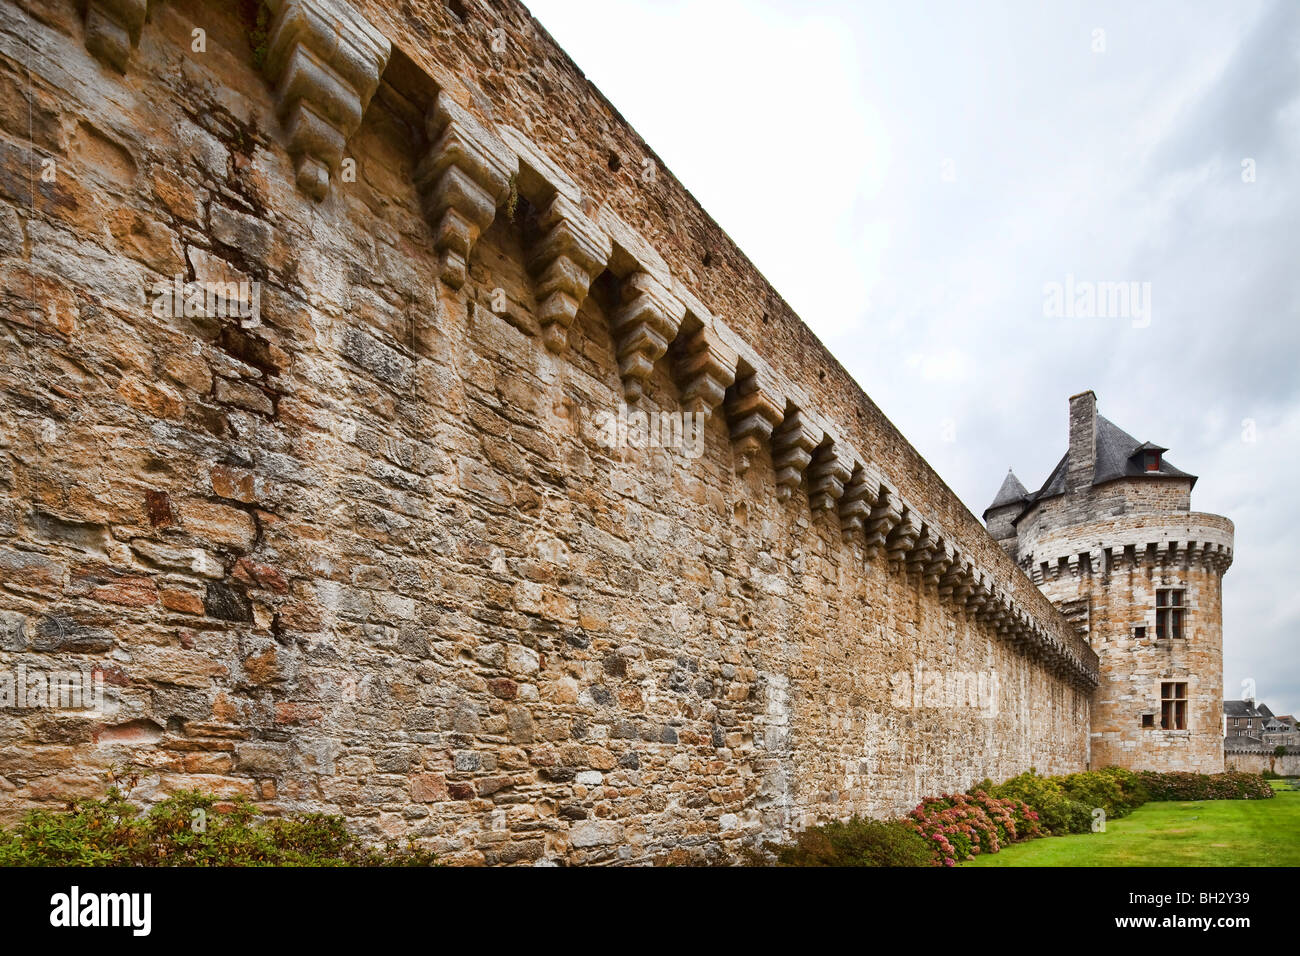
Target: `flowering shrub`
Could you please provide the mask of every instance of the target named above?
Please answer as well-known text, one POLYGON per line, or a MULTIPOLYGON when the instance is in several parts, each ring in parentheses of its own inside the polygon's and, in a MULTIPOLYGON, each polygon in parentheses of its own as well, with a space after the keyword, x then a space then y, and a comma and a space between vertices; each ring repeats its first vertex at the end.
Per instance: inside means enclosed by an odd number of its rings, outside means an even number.
POLYGON ((1144 771, 1139 774, 1153 801, 1236 799, 1268 799, 1274 797, 1274 791, 1260 774, 1231 771, 1211 775, 1185 772, 1175 772, 1161 773, 1144 771))
POLYGON ((979 853, 995 853, 1008 843, 1041 835, 1037 814, 1022 801, 996 798, 983 791, 972 794, 950 794, 927 798, 910 813, 904 822, 932 842, 935 864, 952 867, 959 860, 971 859, 979 853))

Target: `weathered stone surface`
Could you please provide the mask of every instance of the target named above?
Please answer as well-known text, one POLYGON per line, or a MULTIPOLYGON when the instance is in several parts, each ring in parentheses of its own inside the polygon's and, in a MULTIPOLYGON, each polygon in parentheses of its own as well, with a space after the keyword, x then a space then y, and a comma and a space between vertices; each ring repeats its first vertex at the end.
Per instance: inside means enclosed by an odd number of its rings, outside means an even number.
POLYGON ((423 196, 424 211, 434 230, 434 246, 440 257, 440 276, 450 286, 457 290, 466 282, 469 254, 481 234, 493 221, 498 205, 507 198, 516 161, 512 153, 481 123, 445 92, 440 91, 427 119, 428 136, 431 146, 415 172, 415 184, 423 196))
POLYGON ((820 429, 808 422, 805 415, 797 408, 791 408, 786 411, 781 424, 772 437, 773 464, 776 471, 777 495, 779 500, 786 500, 801 485, 805 470, 812 460, 814 451, 821 442, 823 435, 820 429))
POLYGON ((752 371, 738 380, 726 409, 731 431, 731 436, 736 445, 736 471, 743 475, 752 465, 753 457, 771 436, 775 427, 784 419, 784 403, 764 384, 762 374, 752 371))
POLYGON ((659 280, 649 272, 637 271, 622 282, 622 304, 611 316, 611 328, 617 344, 617 357, 627 403, 634 404, 638 401, 658 359, 664 355, 670 342, 674 339, 685 311, 684 305, 675 299, 659 280))
POLYGON ((133 49, 138 45, 142 29, 148 13, 148 0, 88 0, 85 6, 85 41, 87 49, 98 58, 121 73, 125 72, 133 49))
POLYGON ((576 823, 569 829, 569 838, 572 845, 579 848, 615 844, 622 841, 624 834, 624 829, 622 825, 612 821, 589 820, 576 823))
POLYGON ((683 383, 681 397, 683 407, 690 412, 707 416, 723 402, 727 388, 734 383, 738 357, 735 352, 707 326, 703 325, 686 339, 677 374, 683 383))

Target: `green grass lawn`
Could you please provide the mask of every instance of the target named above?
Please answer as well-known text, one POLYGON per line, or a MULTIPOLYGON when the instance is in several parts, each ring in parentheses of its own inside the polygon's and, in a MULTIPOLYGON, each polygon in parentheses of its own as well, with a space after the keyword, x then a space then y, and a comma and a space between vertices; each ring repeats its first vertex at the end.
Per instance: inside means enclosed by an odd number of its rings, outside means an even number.
POLYGON ((1043 838, 1009 846, 996 854, 979 856, 964 866, 1098 866, 1121 867, 1160 866, 1300 866, 1300 790, 1296 781, 1270 781, 1277 792, 1272 800, 1231 800, 1147 803, 1124 818, 1107 821, 1106 832, 1043 838))

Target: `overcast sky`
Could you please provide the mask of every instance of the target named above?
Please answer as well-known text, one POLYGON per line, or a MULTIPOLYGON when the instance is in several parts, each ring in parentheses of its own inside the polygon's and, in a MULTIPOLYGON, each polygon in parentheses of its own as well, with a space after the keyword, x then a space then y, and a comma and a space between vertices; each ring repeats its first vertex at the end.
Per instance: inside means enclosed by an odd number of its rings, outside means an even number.
POLYGON ((526 0, 534 14, 977 515, 988 505, 1009 466, 1033 491, 1066 450, 1067 396, 1091 387, 1101 413, 1138 438, 1169 447, 1168 460, 1199 477, 1192 508, 1225 515, 1236 523, 1236 560, 1224 580, 1225 694, 1239 698, 1242 678, 1255 678, 1260 699, 1283 714, 1300 709, 1297 450, 1300 428, 1300 4, 1292 0, 982 3, 738 0, 526 0), (1139 283, 1128 317, 1046 316, 1045 286, 1072 281, 1139 283), (806 188, 775 190, 772 186, 806 176, 806 188), (810 202, 793 207, 774 200, 793 195, 810 202), (1150 315, 1137 309, 1148 282, 1150 315), (790 243, 792 218, 804 241, 790 243))

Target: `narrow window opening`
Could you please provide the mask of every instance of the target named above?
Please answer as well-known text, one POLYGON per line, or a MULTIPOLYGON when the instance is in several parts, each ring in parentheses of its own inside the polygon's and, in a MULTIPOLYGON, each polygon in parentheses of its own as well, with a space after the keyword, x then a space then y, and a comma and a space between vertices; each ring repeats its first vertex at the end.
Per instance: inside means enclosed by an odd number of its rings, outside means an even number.
POLYGON ((1184 621, 1186 609, 1184 602, 1185 591, 1181 589, 1157 589, 1157 606, 1156 635, 1158 639, 1180 639, 1184 637, 1184 621))
POLYGON ((1161 730, 1187 730, 1187 684, 1183 682, 1161 682, 1161 730))

